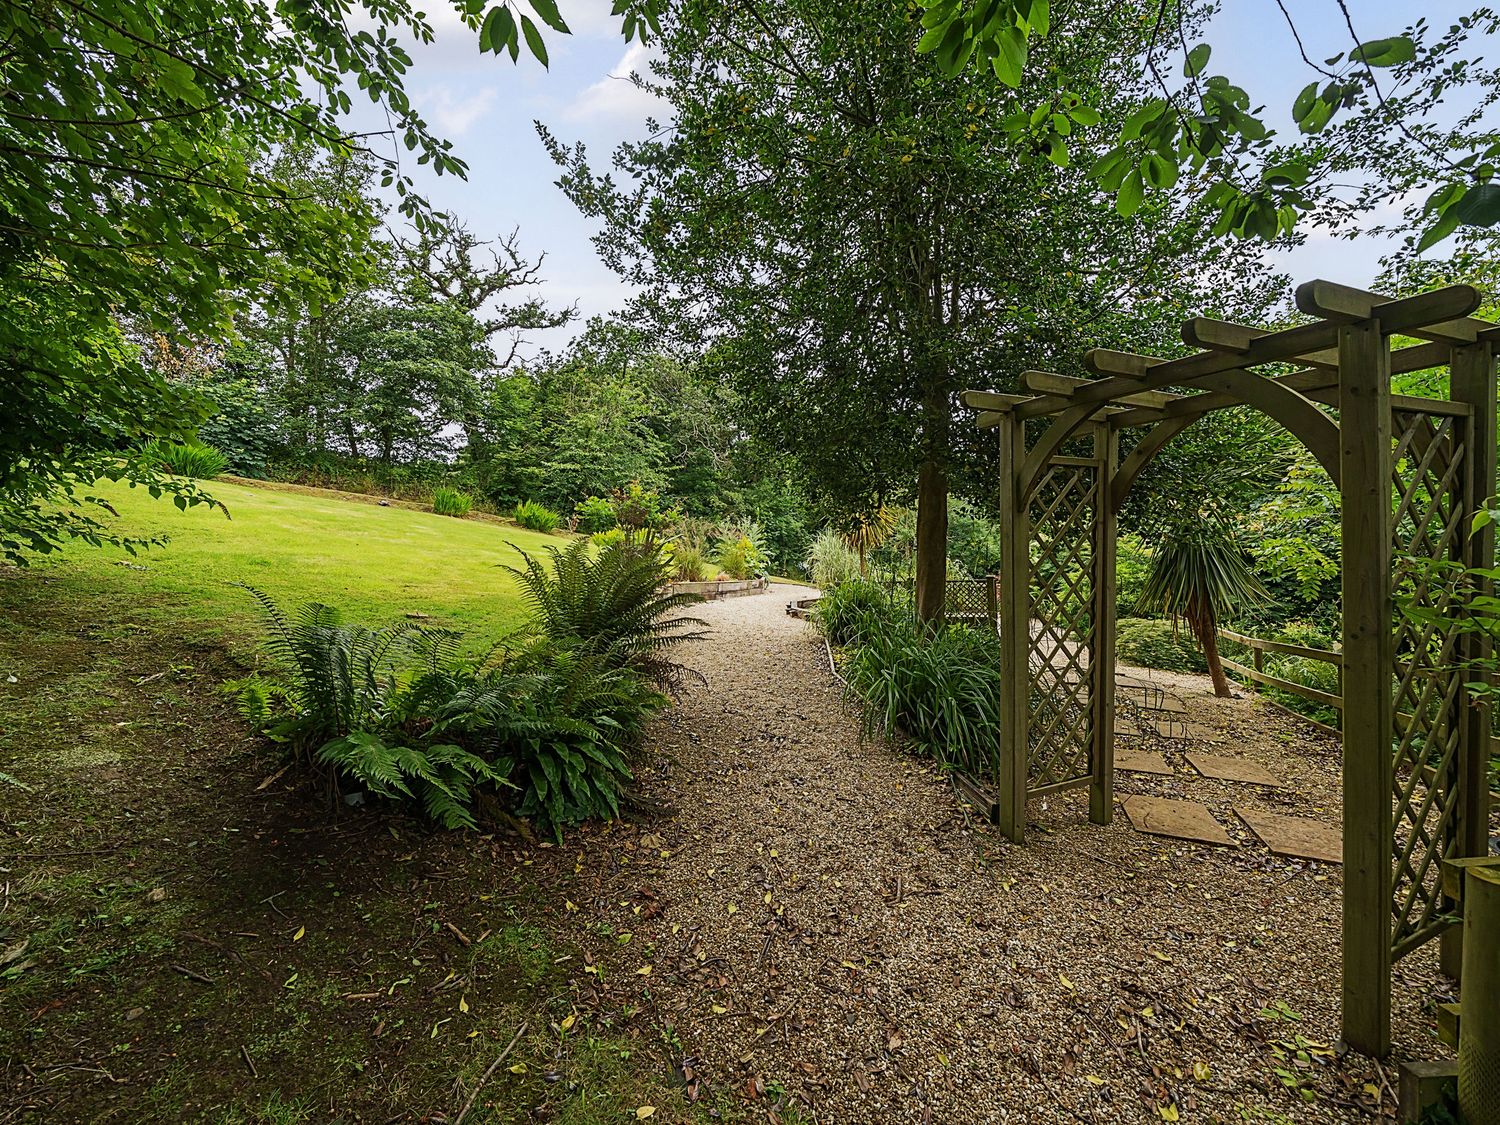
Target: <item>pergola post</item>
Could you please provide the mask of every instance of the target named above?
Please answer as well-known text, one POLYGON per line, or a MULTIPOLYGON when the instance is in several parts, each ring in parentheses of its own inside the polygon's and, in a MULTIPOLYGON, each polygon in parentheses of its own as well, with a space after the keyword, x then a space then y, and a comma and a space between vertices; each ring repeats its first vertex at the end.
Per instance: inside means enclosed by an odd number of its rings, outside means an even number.
POLYGON ((1091 560, 1092 571, 1093 623, 1091 665, 1092 738, 1090 800, 1090 821, 1100 825, 1112 824, 1114 803, 1114 689, 1116 590, 1116 519, 1111 493, 1118 455, 1118 432, 1105 423, 1094 427, 1094 455, 1098 461, 1091 560))
POLYGON ((1342 502, 1343 616, 1342 641, 1344 676, 1343 781, 1344 856, 1342 1010, 1344 1039, 1355 1049, 1380 1058, 1389 1050, 1393 842, 1392 807, 1393 775, 1392 488, 1392 434, 1389 344, 1378 320, 1370 319, 1338 327, 1339 433, 1342 502))
MULTIPOLYGON (((1465 482, 1463 531, 1466 536, 1469 522, 1497 489, 1495 410, 1497 394, 1496 359, 1493 344, 1478 343, 1453 349, 1450 382, 1450 400, 1472 407, 1465 438, 1468 466, 1465 482)), ((1489 793, 1487 771, 1490 731, 1489 707, 1477 705, 1472 693, 1461 687, 1455 709, 1460 725, 1456 780, 1460 791, 1456 829, 1448 854, 1452 859, 1488 855, 1489 793)), ((1468 539, 1467 566, 1486 570, 1495 566, 1495 531, 1487 525, 1468 539)), ((1441 962, 1444 973, 1457 980, 1462 959, 1462 927, 1454 925, 1441 936, 1441 962)), ((1460 636, 1455 657, 1462 666, 1491 657, 1491 641, 1480 631, 1460 636)))
POLYGON ((1024 422, 1006 411, 998 423, 1000 451, 1000 519, 1002 547, 999 600, 999 630, 1002 682, 1006 688, 1002 698, 997 786, 999 827, 1004 835, 1014 843, 1024 843, 1029 762, 1030 718, 1030 592, 1031 576, 1029 503, 1023 492, 1023 468, 1026 455, 1024 422))

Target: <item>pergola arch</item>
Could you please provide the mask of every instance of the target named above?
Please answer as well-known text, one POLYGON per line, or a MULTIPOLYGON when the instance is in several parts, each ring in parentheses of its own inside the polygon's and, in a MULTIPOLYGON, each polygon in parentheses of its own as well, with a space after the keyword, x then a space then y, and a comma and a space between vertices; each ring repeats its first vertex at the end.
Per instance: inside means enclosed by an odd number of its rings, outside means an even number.
POLYGON ((1500 327, 1469 315, 1481 304, 1479 291, 1462 284, 1400 300, 1320 280, 1299 287, 1296 304, 1316 321, 1279 332, 1198 317, 1183 324, 1183 339, 1198 351, 1173 360, 1094 348, 1083 356, 1093 380, 1028 370, 1022 377, 1030 395, 964 392, 980 427, 998 431, 1001 455, 999 504, 1004 550, 999 607, 1004 719, 994 778, 998 824, 1011 840, 1024 840, 1028 799, 1067 788, 1089 787, 1091 820, 1106 825, 1113 818, 1115 520, 1140 472, 1178 435, 1210 412, 1242 404, 1272 417, 1307 447, 1339 488, 1342 501, 1344 702, 1344 1038, 1355 1048, 1381 1056, 1389 1049, 1392 960, 1440 936, 1445 966, 1456 975, 1457 941, 1439 874, 1443 860, 1486 854, 1488 717, 1470 695, 1461 664, 1487 654, 1484 638, 1439 624, 1419 626, 1393 612, 1395 589, 1442 611, 1455 594, 1423 567, 1428 560, 1494 566, 1493 530, 1468 535, 1469 518, 1496 489, 1496 359, 1500 327), (1448 400, 1392 395, 1390 376, 1439 366, 1451 369, 1448 400), (1117 454, 1122 429, 1147 428, 1123 463, 1117 454), (1026 422, 1045 418, 1051 422, 1028 447, 1026 422), (1390 337, 1398 333, 1424 342, 1392 351, 1390 337), (1290 374, 1264 375, 1255 367, 1293 364, 1290 374))

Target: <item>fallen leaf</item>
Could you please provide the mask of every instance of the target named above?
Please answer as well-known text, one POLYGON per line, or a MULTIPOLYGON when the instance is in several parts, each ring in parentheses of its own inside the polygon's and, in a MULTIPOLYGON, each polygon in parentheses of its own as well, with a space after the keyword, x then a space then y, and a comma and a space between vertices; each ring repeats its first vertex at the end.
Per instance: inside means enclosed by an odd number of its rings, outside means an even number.
POLYGON ((469 1005, 465 996, 461 996, 459 1001, 458 1010, 463 1013, 467 1013, 469 1010, 469 1005))
POLYGON ((298 930, 294 934, 292 938, 293 942, 300 941, 305 935, 305 926, 299 926, 298 930))
POLYGON ((650 1105, 642 1105, 635 1110, 635 1115, 638 1120, 644 1120, 653 1117, 656 1112, 655 1107, 650 1105))
POLYGON ((713 1014, 720 1015, 727 1013, 728 1009, 724 1006, 715 1004, 711 1006, 711 1011, 713 1014))
POLYGON ((731 915, 737 912, 738 908, 732 901, 727 907, 727 913, 731 915))
POLYGON ((527 1065, 523 1062, 512 1065, 506 1069, 513 1074, 522 1075, 527 1073, 527 1065))
POLYGON ((565 1032, 571 1029, 574 1025, 576 1021, 576 1014, 570 1014, 562 1020, 560 1026, 561 1030, 565 1032))
POLYGON ((1064 987, 1071 991, 1076 991, 1075 986, 1066 975, 1059 973, 1058 979, 1064 987))
POLYGON ((1194 1079, 1201 1083, 1209 1080, 1211 1076, 1211 1067, 1204 1061, 1194 1061, 1193 1068, 1194 1079))
POLYGON ((641 967, 636 970, 636 975, 647 976, 651 974, 652 970, 652 966, 648 964, 641 967))

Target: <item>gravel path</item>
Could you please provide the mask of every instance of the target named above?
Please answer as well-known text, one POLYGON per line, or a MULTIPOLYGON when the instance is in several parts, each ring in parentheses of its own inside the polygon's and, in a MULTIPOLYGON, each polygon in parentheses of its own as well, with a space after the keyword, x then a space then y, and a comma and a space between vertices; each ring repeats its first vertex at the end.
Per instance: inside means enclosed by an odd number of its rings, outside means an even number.
MULTIPOLYGON (((783 611, 798 589, 779 585, 771 593, 703 606, 713 634, 686 657, 706 678, 659 722, 644 784, 668 812, 607 835, 608 863, 592 844, 579 893, 593 908, 572 917, 617 941, 599 955, 599 989, 638 1005, 669 1046, 689 1099, 738 1100, 783 1122, 1348 1121, 1393 1115, 1394 1072, 1338 1050, 1339 868, 1271 857, 1228 811, 1231 802, 1337 819, 1338 746, 1255 699, 1214 701, 1203 678, 1169 678, 1194 719, 1226 733, 1216 752, 1242 753, 1287 779, 1287 788, 1269 791, 1196 777, 1118 774, 1118 789, 1204 800, 1240 846, 1214 849, 1137 834, 1121 811, 1108 829, 1090 825, 1082 791, 1033 802, 1029 845, 1016 848, 973 817, 933 768, 882 742, 860 743, 856 714, 829 673, 816 635, 783 611)), ((1439 1052, 1424 1005, 1444 991, 1430 946, 1398 963, 1396 1051, 1429 1057, 1439 1052)), ((1180 744, 1166 754, 1182 770, 1180 744)))

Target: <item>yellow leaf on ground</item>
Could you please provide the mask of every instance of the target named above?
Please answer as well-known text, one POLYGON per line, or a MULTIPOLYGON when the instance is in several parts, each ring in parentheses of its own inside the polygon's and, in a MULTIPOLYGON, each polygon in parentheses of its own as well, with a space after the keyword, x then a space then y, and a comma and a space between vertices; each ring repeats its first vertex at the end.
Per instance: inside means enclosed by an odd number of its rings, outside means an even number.
POLYGON ((647 976, 651 974, 652 970, 652 966, 648 964, 641 967, 636 970, 636 975, 647 976))
POLYGON ((1090 1074, 1085 1076, 1085 1080, 1090 1084, 1094 1086, 1101 1086, 1104 1084, 1104 1080, 1098 1076, 1090 1074))
POLYGON ((1157 1107, 1158 1114, 1163 1121, 1174 1122, 1179 1121, 1179 1115, 1176 1105, 1170 1105, 1157 1107))
POLYGON ((576 1021, 576 1014, 570 1014, 561 1021, 560 1026, 561 1030, 565 1032, 571 1029, 574 1025, 576 1021))
POLYGON ((467 1013, 469 1010, 469 1005, 465 996, 461 996, 459 1001, 458 1010, 463 1013, 467 1013))
POLYGON ((524 1062, 513 1065, 507 1068, 509 1072, 513 1074, 522 1075, 527 1073, 527 1066, 524 1062))
POLYGON ((1071 991, 1076 991, 1075 986, 1066 975, 1059 973, 1058 979, 1064 987, 1071 991))
POLYGON ((1200 1060, 1193 1063, 1193 1073, 1195 1080, 1201 1083, 1208 1081, 1211 1076, 1211 1067, 1205 1062, 1200 1060))
POLYGON ((577 912, 579 909, 576 904, 569 900, 565 900, 564 907, 567 912, 577 912))
POLYGON ((635 1115, 638 1120, 644 1120, 653 1117, 656 1111, 654 1106, 648 1105, 644 1105, 637 1108, 635 1115))
POLYGON ((727 913, 731 915, 737 912, 738 908, 732 901, 727 907, 727 913))
POLYGON ((299 941, 305 936, 305 926, 299 926, 292 939, 294 942, 299 941))
POLYGON ((712 1013, 718 1015, 727 1013, 728 1009, 724 1006, 715 1004, 711 1006, 712 1013))

